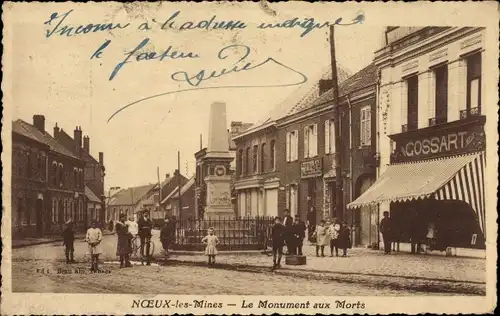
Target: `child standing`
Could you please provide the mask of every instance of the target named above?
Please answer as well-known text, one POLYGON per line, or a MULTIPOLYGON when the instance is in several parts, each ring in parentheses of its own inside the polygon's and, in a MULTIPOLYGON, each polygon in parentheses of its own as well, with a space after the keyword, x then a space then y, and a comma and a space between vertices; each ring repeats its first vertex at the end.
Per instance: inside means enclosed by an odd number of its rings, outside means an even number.
POLYGON ((101 249, 100 244, 102 240, 102 233, 100 229, 96 227, 96 222, 93 220, 91 228, 88 229, 86 235, 86 240, 88 244, 89 252, 91 256, 91 271, 96 272, 98 271, 98 266, 99 254, 101 253, 101 249))
POLYGON ((338 223, 337 219, 333 218, 332 222, 328 229, 328 231, 330 238, 330 251, 331 255, 329 256, 333 257, 333 253, 335 248, 335 253, 337 257, 339 256, 338 251, 339 247, 338 246, 338 241, 339 233, 341 229, 341 227, 338 223))
POLYGON ((350 238, 350 230, 347 222, 345 220, 342 224, 339 234, 338 242, 339 246, 343 251, 343 257, 347 257, 347 249, 350 248, 350 243, 351 245, 350 238))
POLYGON ((315 232, 316 242, 316 256, 318 257, 320 256, 319 251, 320 249, 321 251, 321 256, 324 257, 324 249, 326 245, 327 245, 329 241, 328 228, 325 224, 325 220, 321 220, 318 225, 315 232))
POLYGON ((216 246, 219 242, 218 238, 214 235, 214 229, 215 228, 211 227, 208 230, 208 235, 203 238, 202 241, 206 246, 205 254, 208 256, 208 264, 215 264, 215 256, 217 255, 217 251, 216 246))

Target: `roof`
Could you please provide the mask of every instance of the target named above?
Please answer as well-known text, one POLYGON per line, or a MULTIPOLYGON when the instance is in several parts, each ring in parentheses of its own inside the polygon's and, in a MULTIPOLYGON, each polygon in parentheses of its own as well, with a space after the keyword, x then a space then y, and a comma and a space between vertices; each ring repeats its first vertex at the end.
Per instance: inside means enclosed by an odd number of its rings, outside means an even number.
MULTIPOLYGON (((355 208, 389 201, 392 202, 399 202, 430 198, 433 197, 439 199, 439 191, 455 178, 458 173, 462 174, 461 170, 467 167, 467 174, 472 170, 477 170, 478 160, 481 156, 480 154, 472 154, 431 160, 427 160, 410 163, 393 164, 389 165, 387 169, 372 186, 354 201, 348 204, 348 208, 355 208)), ((459 186, 454 186, 453 191, 462 189, 462 182, 459 186)), ((466 196, 465 192, 461 191, 458 196, 466 196)), ((467 183, 473 183, 472 179, 467 183)), ((451 199, 459 199, 455 197, 451 199)))
POLYGON ((146 194, 153 188, 158 184, 149 184, 146 185, 135 187, 124 189, 114 194, 110 199, 109 205, 134 205, 146 194))
MULTIPOLYGON (((193 175, 181 188, 180 195, 181 193, 181 196, 194 185, 195 181, 195 176, 193 175)), ((161 201, 161 204, 166 203, 169 199, 174 198, 178 195, 178 191, 179 186, 176 186, 169 194, 166 198, 161 201)))
MULTIPOLYGON (((307 84, 302 85, 296 90, 282 101, 275 105, 269 113, 242 134, 239 135, 246 135, 271 125, 274 122, 280 119, 300 112, 310 108, 316 105, 315 100, 319 98, 319 83, 320 79, 326 79, 332 77, 331 67, 329 66, 322 71, 320 76, 316 76, 312 84, 307 85, 307 84)), ((338 77, 339 82, 344 82, 349 76, 349 72, 341 67, 337 67, 338 77)), ((238 134, 235 138, 238 138, 238 134)))
MULTIPOLYGON (((81 152, 81 158, 86 161, 95 164, 99 163, 98 162, 91 154, 87 152, 82 148, 80 152, 81 152)), ((73 143, 76 141, 62 129, 60 129, 59 134, 61 136, 67 138, 67 140, 72 142, 73 143)), ((65 147, 66 148, 76 155, 79 155, 78 151, 77 153, 74 147, 69 148, 65 147)))
MULTIPOLYGON (((345 96, 353 92, 361 89, 368 86, 376 84, 377 78, 377 68, 374 63, 372 63, 347 79, 339 85, 339 96, 345 96)), ((333 89, 330 89, 314 101, 313 106, 319 105, 329 101, 333 100, 333 89)))
POLYGON ((102 201, 93 193, 91 189, 86 186, 85 187, 85 195, 88 200, 92 202, 102 203, 102 201))
POLYGON ((20 119, 14 121, 12 126, 13 128, 13 132, 15 132, 29 138, 45 144, 49 146, 50 150, 69 157, 76 159, 81 159, 70 151, 62 145, 54 138, 49 134, 47 132, 43 133, 34 126, 20 119))

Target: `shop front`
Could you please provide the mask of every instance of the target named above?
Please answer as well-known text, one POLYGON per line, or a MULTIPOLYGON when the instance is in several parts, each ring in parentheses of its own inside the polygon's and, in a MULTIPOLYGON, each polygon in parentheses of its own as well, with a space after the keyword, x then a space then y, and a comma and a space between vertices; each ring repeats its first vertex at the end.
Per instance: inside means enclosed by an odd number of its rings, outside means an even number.
POLYGON ((484 177, 486 173, 484 124, 486 120, 485 116, 476 116, 466 119, 390 136, 395 146, 390 159, 390 164, 378 180, 354 201, 347 206, 352 209, 361 208, 386 202, 390 202, 390 215, 394 223, 393 241, 406 243, 413 239, 429 245, 432 250, 444 251, 449 247, 476 248, 485 249, 485 210, 484 177))
POLYGON ((306 219, 308 210, 312 207, 314 207, 316 211, 316 219, 318 220, 325 218, 323 207, 323 162, 322 157, 312 158, 301 162, 299 189, 299 200, 300 214, 301 218, 306 219))

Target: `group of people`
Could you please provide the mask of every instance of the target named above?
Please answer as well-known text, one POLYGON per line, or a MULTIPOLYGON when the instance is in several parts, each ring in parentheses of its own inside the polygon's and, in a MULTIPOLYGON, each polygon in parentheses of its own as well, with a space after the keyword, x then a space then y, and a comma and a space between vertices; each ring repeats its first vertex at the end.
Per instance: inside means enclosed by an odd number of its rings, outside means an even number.
POLYGON ((335 251, 335 256, 339 256, 339 249, 343 250, 343 257, 347 257, 347 249, 352 247, 350 235, 350 231, 347 221, 340 222, 336 217, 331 220, 321 220, 312 235, 310 241, 316 244, 316 256, 326 257, 325 256, 324 250, 326 246, 330 246, 330 256, 333 257, 335 251))
POLYGON ((127 221, 126 214, 120 214, 119 220, 115 226, 115 231, 117 235, 117 248, 116 255, 119 256, 120 264, 120 268, 132 267, 130 260, 130 256, 132 253, 133 246, 132 248, 133 239, 138 236, 140 240, 140 250, 141 258, 146 258, 146 265, 151 265, 150 242, 152 235, 153 223, 149 216, 149 211, 143 211, 141 216, 136 223, 132 217, 127 221))

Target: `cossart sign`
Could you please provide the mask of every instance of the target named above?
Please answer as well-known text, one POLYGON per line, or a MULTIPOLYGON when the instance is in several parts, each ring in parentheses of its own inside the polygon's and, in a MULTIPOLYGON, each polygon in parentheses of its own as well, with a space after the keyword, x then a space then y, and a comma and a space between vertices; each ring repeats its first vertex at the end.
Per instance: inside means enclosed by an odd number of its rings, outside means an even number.
POLYGON ((322 164, 322 159, 320 158, 316 158, 311 160, 305 161, 301 163, 301 178, 305 178, 314 177, 322 175, 323 171, 322 164))
POLYGON ((396 142, 396 150, 391 157, 391 163, 403 162, 410 161, 441 157, 471 152, 484 150, 485 146, 485 136, 482 126, 460 126, 461 131, 454 128, 447 128, 444 130, 433 130, 432 133, 425 129, 412 133, 393 135, 392 137, 396 142))

